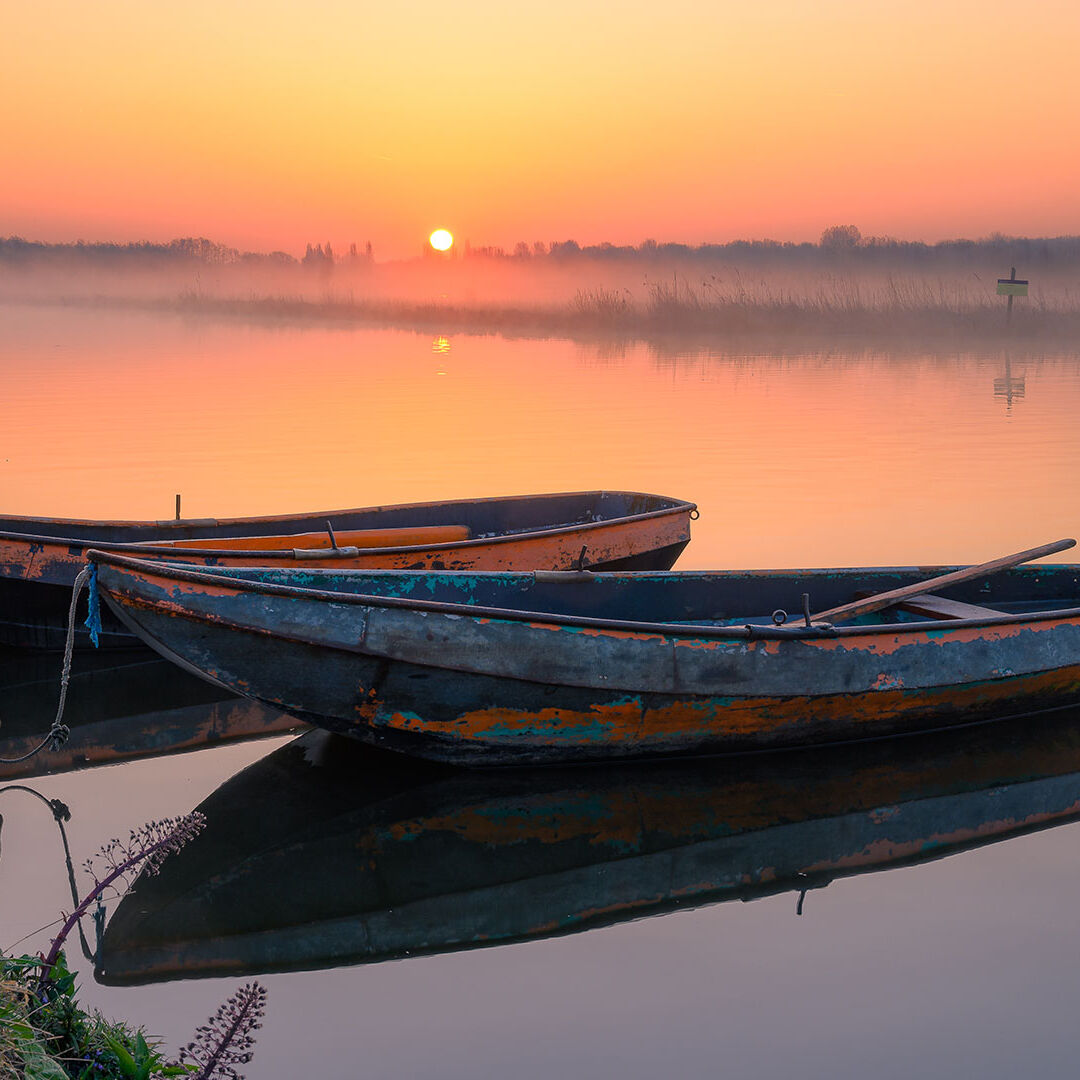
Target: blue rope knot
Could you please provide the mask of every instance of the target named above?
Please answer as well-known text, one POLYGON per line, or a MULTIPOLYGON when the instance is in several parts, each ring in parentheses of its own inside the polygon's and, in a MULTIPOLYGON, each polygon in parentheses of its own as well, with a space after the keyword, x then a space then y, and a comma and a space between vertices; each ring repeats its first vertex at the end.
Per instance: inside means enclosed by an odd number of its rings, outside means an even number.
POLYGON ((99 636, 102 628, 100 612, 100 605, 97 575, 97 563, 90 563, 90 570, 88 596, 88 614, 84 624, 88 630, 93 645, 97 648, 99 644, 99 636))

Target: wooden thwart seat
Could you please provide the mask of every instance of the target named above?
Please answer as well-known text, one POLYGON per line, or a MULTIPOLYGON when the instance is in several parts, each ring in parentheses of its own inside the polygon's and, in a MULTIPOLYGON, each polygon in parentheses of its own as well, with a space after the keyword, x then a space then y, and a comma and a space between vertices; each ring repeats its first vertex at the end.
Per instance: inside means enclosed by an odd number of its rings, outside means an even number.
POLYGON ((921 594, 896 605, 902 611, 932 619, 982 619, 995 616, 1001 616, 1003 612, 989 608, 965 603, 930 594, 921 594))

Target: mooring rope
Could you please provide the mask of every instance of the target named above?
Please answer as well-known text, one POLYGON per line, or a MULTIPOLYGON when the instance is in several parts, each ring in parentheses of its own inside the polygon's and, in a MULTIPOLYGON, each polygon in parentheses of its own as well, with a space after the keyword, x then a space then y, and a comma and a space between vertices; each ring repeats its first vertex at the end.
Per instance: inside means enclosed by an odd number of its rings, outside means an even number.
POLYGON ((14 758, 0 757, 0 764, 17 764, 28 760, 47 747, 53 751, 59 750, 66 742, 70 734, 70 729, 62 723, 71 669, 74 643, 77 603, 83 587, 89 580, 90 586, 88 603, 89 611, 84 624, 88 628, 93 644, 97 647, 101 624, 97 589, 96 564, 90 564, 80 571, 74 582, 69 612, 58 708, 50 730, 39 745, 22 756, 14 758))

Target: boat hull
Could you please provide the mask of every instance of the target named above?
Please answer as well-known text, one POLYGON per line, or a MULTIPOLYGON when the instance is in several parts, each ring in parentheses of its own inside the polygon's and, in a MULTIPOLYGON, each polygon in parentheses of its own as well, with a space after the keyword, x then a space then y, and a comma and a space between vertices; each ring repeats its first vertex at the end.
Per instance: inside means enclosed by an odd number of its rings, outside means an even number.
MULTIPOLYGON (((963 622, 866 626, 839 633, 784 637, 767 629, 654 627, 618 628, 586 620, 424 603, 395 597, 350 596, 105 558, 98 570, 102 594, 119 618, 162 654, 216 682, 325 728, 388 749, 455 765, 524 765, 766 750, 888 736, 1059 707, 1080 700, 1080 611, 1011 618, 984 627, 963 622)), ((562 588, 613 593, 640 586, 634 575, 597 577, 562 588)), ((436 584, 432 575, 385 575, 387 592, 436 584)), ((652 584, 707 587, 708 575, 657 575, 652 584)), ((529 590, 530 575, 507 575, 496 581, 510 594, 529 590)), ((470 575, 443 575, 467 583, 470 575)))
MULTIPOLYGON (((126 551, 152 561, 182 561, 197 566, 471 570, 569 569, 577 565, 600 570, 663 570, 671 567, 689 541, 693 504, 646 494, 621 491, 477 500, 330 512, 304 517, 195 522, 127 523, 56 522, 43 519, 0 519, 0 645, 55 650, 65 648, 71 588, 90 548, 126 551), (323 530, 329 519, 340 532, 361 528, 417 529, 448 521, 462 521, 472 538, 450 542, 384 547, 311 550, 259 547, 260 529, 264 538, 323 530), (247 548, 178 548, 165 545, 204 538, 207 542, 236 535, 253 537, 247 548), (26 528, 26 533, 3 531, 13 525, 26 528)), ((104 613, 100 648, 129 648, 139 643, 119 621, 104 613)), ((91 645, 81 617, 76 622, 76 648, 91 645)))

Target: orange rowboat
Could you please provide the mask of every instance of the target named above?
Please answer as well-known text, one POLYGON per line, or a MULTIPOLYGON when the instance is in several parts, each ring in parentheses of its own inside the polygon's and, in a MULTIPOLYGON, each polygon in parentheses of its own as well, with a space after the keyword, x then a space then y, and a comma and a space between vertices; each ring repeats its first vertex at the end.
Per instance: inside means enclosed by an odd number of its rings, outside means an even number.
MULTIPOLYGON (((620 491, 594 491, 424 503, 273 517, 142 522, 13 517, 0 519, 0 645, 58 649, 64 646, 71 587, 89 548, 204 566, 509 571, 538 569, 669 570, 690 538, 690 520, 698 515, 693 503, 657 495, 620 491)), ((100 640, 103 647, 131 647, 139 642, 115 620, 108 617, 100 640)), ((85 648, 89 639, 80 626, 75 645, 85 648)))

